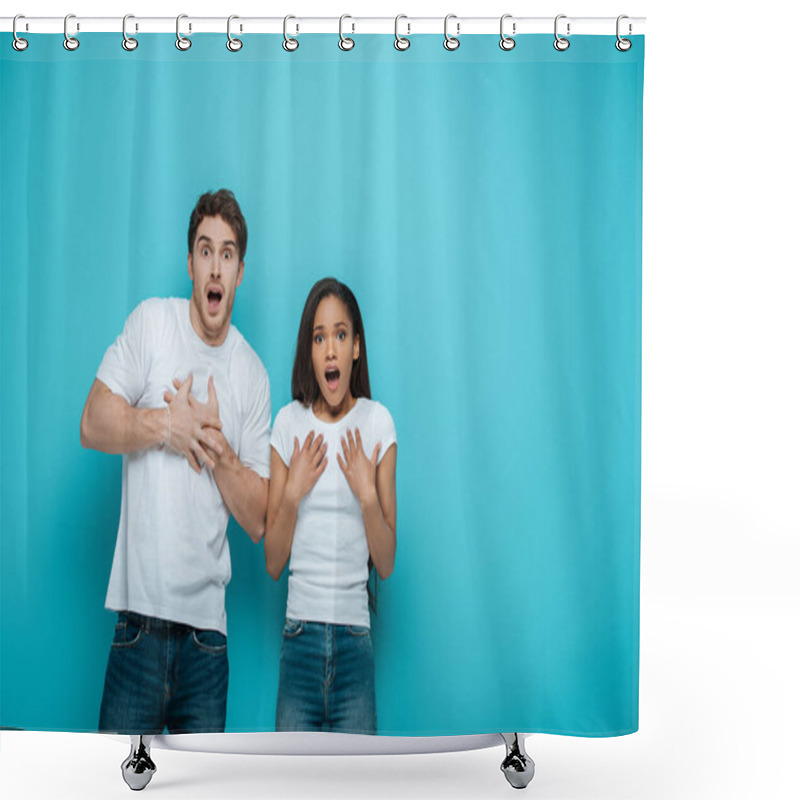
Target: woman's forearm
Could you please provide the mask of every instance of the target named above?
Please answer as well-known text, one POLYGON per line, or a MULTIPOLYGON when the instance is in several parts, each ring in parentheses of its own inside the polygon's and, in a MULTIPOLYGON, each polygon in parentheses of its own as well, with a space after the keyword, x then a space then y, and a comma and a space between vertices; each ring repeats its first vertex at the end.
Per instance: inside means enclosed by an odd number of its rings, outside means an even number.
POLYGON ((371 559, 381 579, 385 579, 390 576, 394 568, 396 545, 396 533, 386 521, 376 491, 360 503, 361 504, 368 546, 371 559))

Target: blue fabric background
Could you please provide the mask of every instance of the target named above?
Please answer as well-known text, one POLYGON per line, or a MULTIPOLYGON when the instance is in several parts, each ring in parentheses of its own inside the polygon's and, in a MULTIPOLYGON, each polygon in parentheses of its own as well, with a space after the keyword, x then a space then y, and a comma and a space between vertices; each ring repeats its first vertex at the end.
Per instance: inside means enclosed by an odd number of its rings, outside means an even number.
MULTIPOLYGON (((190 52, 177 52, 173 35, 142 35, 138 50, 127 54, 114 34, 85 34, 76 53, 65 52, 60 35, 30 35, 28 51, 16 54, 6 33, 0 36, 0 183, 0 391, 0 725, 46 730, 95 730, 113 620, 103 606, 119 515, 121 458, 80 449, 80 413, 100 359, 135 305, 147 296, 190 295, 186 264, 188 215, 201 192, 225 186, 235 191, 251 229, 243 284, 237 294, 234 322, 259 353, 271 376, 274 414, 287 400, 298 320, 307 291, 320 276, 335 275, 353 287, 365 319, 373 394, 392 411, 398 431, 398 547, 395 573, 381 586, 374 632, 380 733, 410 735, 520 731, 602 736, 633 732, 638 726, 641 310, 641 126, 644 38, 620 54, 612 37, 574 37, 567 53, 555 52, 550 36, 520 36, 515 51, 501 52, 495 36, 464 36, 459 51, 445 52, 440 36, 413 36, 411 50, 398 54, 390 36, 357 36, 353 52, 340 52, 335 35, 306 35, 294 55, 283 52, 279 36, 251 36, 237 55, 225 50, 225 35, 196 35, 190 52)), ((273 730, 286 576, 274 584, 264 571, 263 554, 232 521, 229 531, 234 571, 228 594, 230 666, 228 731, 273 730)))

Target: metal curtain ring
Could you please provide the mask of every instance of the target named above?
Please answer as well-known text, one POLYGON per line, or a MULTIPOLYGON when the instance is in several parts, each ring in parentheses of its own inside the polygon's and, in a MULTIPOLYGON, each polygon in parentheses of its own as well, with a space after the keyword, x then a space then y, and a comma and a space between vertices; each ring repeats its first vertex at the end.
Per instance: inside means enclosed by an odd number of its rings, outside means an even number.
POLYGON ((13 19, 12 28, 13 38, 12 45, 15 50, 20 52, 26 50, 29 44, 26 39, 22 38, 17 35, 17 20, 21 19, 25 19, 25 15, 18 14, 13 19))
POLYGON ((285 51, 292 52, 296 51, 299 47, 299 39, 288 36, 287 29, 289 19, 296 19, 293 15, 288 15, 284 18, 283 31, 284 40, 282 44, 285 51))
MULTIPOLYGON (((558 31, 558 24, 560 19, 566 19, 567 15, 561 14, 556 16, 554 24, 554 30, 555 38, 554 45, 555 49, 562 52, 567 50, 569 48, 570 44, 569 40, 563 37, 560 37, 558 31)), ((570 24, 568 21, 567 26, 567 36, 570 32, 570 24)))
MULTIPOLYGON (((453 14, 449 14, 445 17, 444 24, 444 39, 443 46, 449 51, 456 51, 461 44, 456 35, 451 37, 448 33, 448 23, 450 19, 456 19, 457 15, 453 14)), ((457 35, 460 28, 460 24, 457 24, 457 35)))
MULTIPOLYGON (((409 38, 401 37, 399 34, 399 23, 400 19, 407 19, 407 16, 401 14, 396 17, 395 22, 395 38, 394 47, 399 51, 404 51, 409 49, 411 43, 409 38)), ((408 32, 410 35, 410 24, 407 23, 408 28, 408 32)))
MULTIPOLYGON (((499 45, 502 50, 509 51, 513 49, 516 43, 514 38, 510 36, 506 36, 504 32, 504 23, 506 19, 512 18, 512 14, 504 14, 500 20, 500 40, 499 45)), ((514 32, 515 30, 515 24, 514 26, 514 32)))
MULTIPOLYGON (((617 18, 616 27, 616 31, 617 41, 615 45, 620 52, 626 52, 631 49, 632 43, 630 39, 621 37, 620 32, 620 24, 621 20, 630 18, 626 15, 621 15, 617 18)), ((629 35, 632 27, 629 24, 629 35)))
POLYGON ((187 14, 179 14, 176 20, 176 48, 182 51, 188 50, 192 44, 191 40, 181 35, 180 28, 180 23, 181 19, 189 18, 187 14))
POLYGON ((73 51, 79 47, 79 41, 77 38, 69 36, 68 29, 68 22, 70 18, 76 18, 76 14, 69 14, 65 16, 64 25, 64 40, 63 45, 66 50, 73 51))
POLYGON ((129 52, 135 50, 138 46, 138 39, 127 36, 127 20, 130 19, 135 18, 133 14, 128 14, 123 17, 122 30, 123 39, 121 44, 124 49, 129 52))
POLYGON ((343 32, 343 23, 345 19, 352 19, 351 15, 345 14, 340 17, 339 24, 339 35, 340 39, 338 44, 341 50, 345 51, 349 51, 353 49, 355 45, 354 39, 348 37, 344 37, 343 32))
POLYGON ((232 15, 228 17, 227 28, 227 34, 228 40, 226 44, 227 49, 232 52, 237 52, 242 49, 243 43, 241 39, 236 38, 231 35, 231 21, 240 18, 236 15, 232 15))

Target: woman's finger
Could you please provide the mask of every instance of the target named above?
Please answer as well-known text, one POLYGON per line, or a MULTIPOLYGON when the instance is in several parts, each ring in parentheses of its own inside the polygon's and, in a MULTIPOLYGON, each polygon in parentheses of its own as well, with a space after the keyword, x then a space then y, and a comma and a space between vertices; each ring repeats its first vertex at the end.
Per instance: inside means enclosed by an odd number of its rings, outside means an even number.
POLYGON ((327 445, 324 445, 314 454, 312 462, 313 467, 316 468, 324 457, 327 450, 327 445))
POLYGON ((356 428, 355 433, 355 438, 357 446, 357 448, 363 452, 363 445, 360 433, 360 429, 356 428))
POLYGON ((377 465, 378 456, 381 446, 379 442, 375 447, 371 461, 374 467, 377 465))

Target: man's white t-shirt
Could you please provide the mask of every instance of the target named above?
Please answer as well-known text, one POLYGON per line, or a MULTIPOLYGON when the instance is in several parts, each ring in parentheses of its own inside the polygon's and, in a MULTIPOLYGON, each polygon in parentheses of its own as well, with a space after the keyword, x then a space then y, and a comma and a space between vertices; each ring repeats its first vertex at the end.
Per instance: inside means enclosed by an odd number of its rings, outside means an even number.
POLYGON ((389 412, 380 402, 361 397, 343 418, 333 423, 325 422, 317 418, 310 407, 295 401, 281 409, 276 417, 270 443, 288 468, 296 436, 301 447, 309 432, 322 433, 327 444, 327 465, 314 487, 300 502, 290 556, 286 617, 302 620, 366 626, 370 624, 367 589, 369 552, 361 507, 340 467, 336 455, 342 454, 341 441, 347 430, 359 429, 365 454, 370 459, 377 444, 381 444, 378 463, 396 441, 395 425, 389 412))
MULTIPOLYGON (((226 633, 225 588, 231 577, 230 555, 226 533, 229 513, 212 474, 206 467, 197 475, 185 458, 166 448, 153 448, 124 455, 121 514, 106 603, 109 610, 125 610, 226 633)), ((222 345, 215 347, 205 344, 191 327, 189 300, 152 298, 141 303, 127 319, 123 332, 106 351, 96 377, 131 405, 140 408, 162 408, 164 390, 174 391, 173 378, 183 381, 193 374, 192 395, 202 403, 208 400, 208 377, 213 375, 223 433, 242 463, 262 477, 269 478, 271 405, 269 379, 262 362, 232 324, 222 345)))

